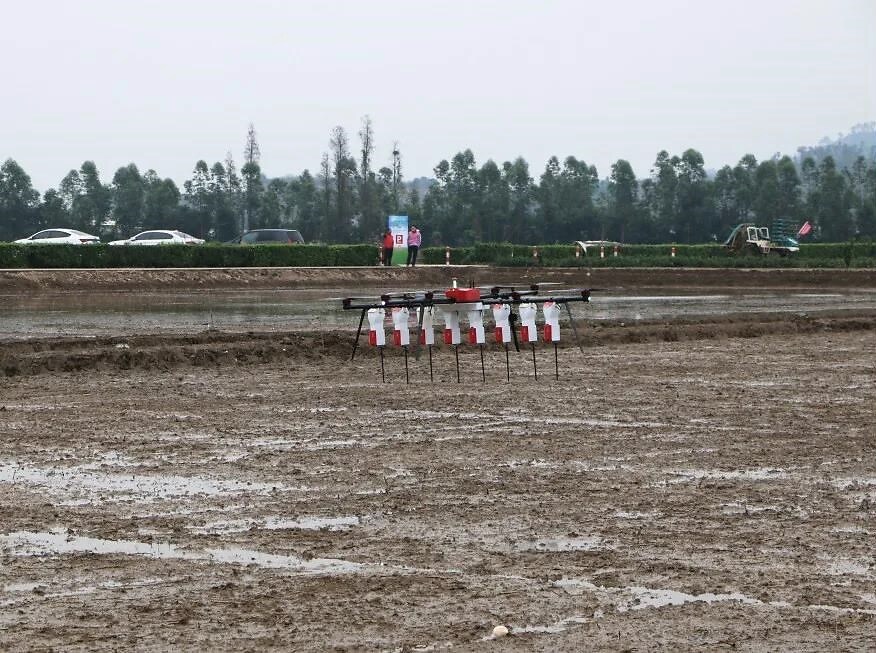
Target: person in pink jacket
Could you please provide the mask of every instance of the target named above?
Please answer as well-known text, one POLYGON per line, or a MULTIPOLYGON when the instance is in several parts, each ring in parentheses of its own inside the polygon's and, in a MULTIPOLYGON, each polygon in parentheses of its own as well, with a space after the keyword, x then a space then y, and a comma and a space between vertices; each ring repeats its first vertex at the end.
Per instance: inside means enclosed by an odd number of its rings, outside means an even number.
POLYGON ((412 225, 409 230, 408 236, 407 265, 413 267, 415 266, 419 248, 421 244, 422 236, 420 231, 416 227, 412 225))

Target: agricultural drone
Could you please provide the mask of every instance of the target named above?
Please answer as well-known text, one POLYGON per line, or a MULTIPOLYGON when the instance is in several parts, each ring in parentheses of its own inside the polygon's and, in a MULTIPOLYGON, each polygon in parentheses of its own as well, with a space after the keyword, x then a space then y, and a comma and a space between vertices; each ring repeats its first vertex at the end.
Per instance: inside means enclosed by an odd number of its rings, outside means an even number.
POLYGON ((384 322, 389 317, 393 325, 391 344, 404 350, 406 382, 410 382, 408 351, 410 346, 418 360, 421 346, 428 348, 430 380, 434 381, 432 355, 435 339, 434 321, 437 317, 443 321, 443 344, 454 347, 457 382, 460 382, 459 347, 463 342, 461 323, 468 323, 468 344, 477 345, 480 351, 482 377, 485 383, 484 348, 486 341, 484 314, 489 311, 493 316, 495 342, 504 345, 506 357, 506 376, 510 383, 509 345, 513 342, 515 351, 520 352, 520 341, 530 344, 534 373, 537 380, 535 344, 539 339, 539 329, 536 323, 537 313, 541 311, 543 322, 540 332, 543 342, 554 344, 555 378, 559 378, 558 344, 561 336, 559 323, 561 311, 565 306, 577 346, 581 347, 570 305, 574 302, 589 302, 593 289, 571 289, 559 291, 543 291, 537 283, 521 289, 512 286, 460 287, 453 278, 451 288, 444 290, 412 291, 382 294, 377 298, 350 297, 342 300, 343 309, 362 311, 350 360, 355 358, 365 319, 369 322, 369 344, 379 349, 382 379, 385 383, 384 348, 387 344, 384 322), (416 330, 412 345, 409 322, 412 310, 416 318, 416 330))

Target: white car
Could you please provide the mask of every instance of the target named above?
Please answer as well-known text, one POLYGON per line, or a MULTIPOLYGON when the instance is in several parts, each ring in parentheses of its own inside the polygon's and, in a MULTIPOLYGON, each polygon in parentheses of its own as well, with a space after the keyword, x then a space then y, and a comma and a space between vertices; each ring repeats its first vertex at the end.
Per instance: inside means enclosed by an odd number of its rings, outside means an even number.
POLYGON ((128 239, 112 241, 107 244, 112 245, 150 245, 173 244, 202 244, 206 241, 177 230, 151 230, 142 232, 128 239))
POLYGON ((78 245, 99 243, 100 239, 96 236, 72 229, 62 228, 54 228, 40 231, 29 237, 13 241, 17 244, 69 244, 78 245))

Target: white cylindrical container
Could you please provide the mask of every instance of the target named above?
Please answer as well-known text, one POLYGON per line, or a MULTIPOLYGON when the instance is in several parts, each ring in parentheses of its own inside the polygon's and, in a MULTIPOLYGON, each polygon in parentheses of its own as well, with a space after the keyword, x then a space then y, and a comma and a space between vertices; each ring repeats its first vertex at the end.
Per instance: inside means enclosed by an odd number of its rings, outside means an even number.
POLYGON ((493 304, 492 309, 495 324, 494 335, 496 343, 507 343, 511 342, 512 338, 511 328, 509 319, 511 311, 510 305, 502 304, 493 304))
POLYGON ((369 323, 369 344, 373 346, 385 346, 386 343, 384 325, 385 311, 383 308, 372 308, 367 311, 367 315, 369 323))
POLYGON ((409 316, 409 311, 407 307, 394 307, 392 310, 392 318, 394 327, 393 334, 393 344, 396 346, 408 346, 410 343, 410 335, 408 322, 409 316))
POLYGON ((459 314, 454 310, 442 308, 442 316, 445 324, 444 335, 444 343, 450 345, 456 345, 460 344, 461 340, 459 321, 459 314))
POLYGON ((483 303, 477 303, 470 308, 467 313, 469 325, 469 344, 485 344, 485 334, 483 322, 483 303))
POLYGON ((434 345, 434 307, 428 306, 422 309, 423 311, 422 324, 420 332, 420 344, 425 345, 434 345))
POLYGON ((556 342, 560 341, 560 330, 559 326, 560 306, 553 301, 544 303, 542 308, 544 319, 543 338, 545 342, 556 342))
POLYGON ((538 338, 536 323, 537 306, 533 303, 522 303, 519 307, 519 311, 521 326, 521 339, 525 342, 536 342, 538 338))

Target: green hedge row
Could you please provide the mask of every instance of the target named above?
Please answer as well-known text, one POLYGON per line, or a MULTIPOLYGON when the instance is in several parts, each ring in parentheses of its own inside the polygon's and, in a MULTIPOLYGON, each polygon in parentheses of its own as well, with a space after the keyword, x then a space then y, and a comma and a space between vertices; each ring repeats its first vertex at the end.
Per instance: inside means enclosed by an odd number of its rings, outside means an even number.
MULTIPOLYGON (((378 248, 373 245, 282 245, 236 246, 209 244, 200 246, 170 245, 147 247, 95 245, 83 246, 61 245, 21 245, 0 243, 0 268, 217 267, 320 267, 375 266, 378 261, 378 248)), ((613 248, 605 248, 604 259, 597 248, 577 256, 574 245, 523 246, 500 243, 486 243, 450 249, 450 264, 483 264, 518 267, 537 265, 583 267, 876 267, 876 243, 867 241, 851 243, 803 244, 799 253, 789 256, 730 255, 721 245, 627 245, 619 248, 618 256, 614 256, 613 248)), ((420 254, 420 263, 445 264, 447 251, 445 247, 425 247, 420 254)))
POLYGON ((302 267, 366 266, 377 264, 377 247, 370 245, 310 245, 298 246, 276 245, 245 246, 211 245, 196 246, 182 245, 138 246, 76 245, 28 245, 0 244, 0 268, 103 268, 126 267, 162 268, 168 267, 302 267))

